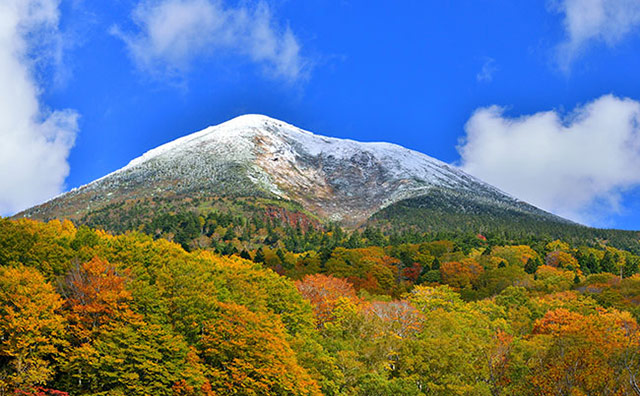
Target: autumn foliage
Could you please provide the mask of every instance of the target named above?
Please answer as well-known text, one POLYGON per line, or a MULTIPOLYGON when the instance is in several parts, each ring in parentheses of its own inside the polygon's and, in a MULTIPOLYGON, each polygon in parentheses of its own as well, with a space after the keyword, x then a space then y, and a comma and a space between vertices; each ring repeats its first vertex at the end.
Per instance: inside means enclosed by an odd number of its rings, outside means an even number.
POLYGON ((286 341, 286 331, 282 323, 272 320, 265 314, 255 313, 240 305, 219 303, 217 318, 205 326, 200 346, 203 361, 210 369, 209 380, 213 389, 220 394, 264 395, 269 394, 308 395, 321 395, 320 390, 317 384, 298 363, 294 352, 286 341))
POLYGON ((296 281, 296 286, 304 298, 311 302, 319 328, 334 318, 333 312, 341 298, 356 302, 357 298, 353 286, 345 280, 320 274, 315 275, 309 275, 300 281, 296 281))
POLYGON ((538 389, 540 394, 602 394, 621 395, 628 394, 629 364, 635 364, 628 361, 628 354, 639 347, 638 326, 633 318, 626 312, 598 310, 591 314, 585 315, 560 308, 546 313, 544 317, 536 321, 533 331, 534 338, 540 338, 544 343, 541 354, 543 364, 535 364, 530 378, 531 384, 538 389))
MULTIPOLYGON (((186 252, 180 244, 134 232, 116 236, 66 222, 0 221, 0 396, 113 396, 332 395, 498 396, 519 395, 640 395, 640 276, 637 267, 639 256, 608 246, 577 246, 561 240, 527 245, 520 241, 490 245, 494 237, 478 238, 475 232, 467 241, 475 246, 446 239, 378 246, 361 243, 384 240, 372 230, 347 239, 353 247, 336 246, 320 251, 295 252, 277 244, 225 255, 206 249, 186 252)), ((223 234, 237 240, 234 230, 227 224, 223 234)), ((331 229, 331 238, 346 240, 338 229, 331 229)))
POLYGON ((442 263, 440 269, 443 282, 452 286, 460 288, 468 287, 478 279, 484 270, 474 259, 466 259, 465 260, 448 262, 442 263))

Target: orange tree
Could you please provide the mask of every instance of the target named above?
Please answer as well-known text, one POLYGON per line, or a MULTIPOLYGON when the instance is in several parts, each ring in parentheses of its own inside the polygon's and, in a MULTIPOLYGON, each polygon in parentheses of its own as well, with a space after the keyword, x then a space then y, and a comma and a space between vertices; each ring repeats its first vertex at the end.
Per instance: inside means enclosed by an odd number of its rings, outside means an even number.
POLYGON ((529 341, 533 351, 529 361, 530 373, 527 381, 533 389, 535 394, 582 395, 594 394, 603 395, 625 395, 630 393, 630 373, 623 364, 625 355, 628 350, 634 350, 638 348, 637 338, 629 336, 637 333, 637 324, 629 313, 612 310, 606 311, 600 308, 594 313, 586 315, 560 308, 548 312, 540 319, 535 322, 532 337, 529 341))

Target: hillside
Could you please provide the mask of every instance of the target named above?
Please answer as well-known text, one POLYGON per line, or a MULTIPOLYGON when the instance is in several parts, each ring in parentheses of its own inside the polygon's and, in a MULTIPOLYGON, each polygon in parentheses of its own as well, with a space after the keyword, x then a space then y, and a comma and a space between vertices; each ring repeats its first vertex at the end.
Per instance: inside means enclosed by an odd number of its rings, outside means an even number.
POLYGON ((277 206, 320 223, 330 221, 352 229, 362 225, 374 214, 400 201, 421 197, 428 199, 434 192, 456 201, 457 205, 442 207, 441 215, 477 215, 474 211, 480 207, 497 210, 509 217, 530 219, 543 222, 570 224, 571 223, 518 200, 452 166, 421 153, 388 143, 365 143, 316 135, 280 121, 258 115, 246 115, 186 136, 156 148, 131 161, 127 166, 88 184, 14 216, 44 220, 67 218, 87 223, 98 214, 112 219, 100 225, 112 230, 128 216, 132 207, 146 208, 136 215, 152 217, 158 211, 237 209, 236 199, 243 196, 260 212, 277 206))

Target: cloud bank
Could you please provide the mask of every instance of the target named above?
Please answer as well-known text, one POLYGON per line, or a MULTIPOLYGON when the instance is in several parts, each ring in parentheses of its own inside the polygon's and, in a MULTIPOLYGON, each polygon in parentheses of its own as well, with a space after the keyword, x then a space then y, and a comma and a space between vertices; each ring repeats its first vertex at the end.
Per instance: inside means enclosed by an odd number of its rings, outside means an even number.
POLYGON ((563 22, 566 38, 557 48, 557 60, 561 69, 567 72, 576 58, 580 56, 590 45, 597 43, 603 43, 609 46, 615 45, 640 28, 640 2, 636 0, 557 0, 552 3, 552 10, 564 15, 563 22))
POLYGON ((205 56, 210 58, 228 55, 242 56, 261 66, 269 76, 294 81, 303 78, 307 72, 309 63, 300 53, 300 46, 296 37, 289 27, 282 28, 278 27, 267 4, 262 1, 252 8, 247 6, 227 7, 220 0, 157 0, 141 2, 133 11, 132 18, 137 28, 137 32, 125 33, 115 26, 111 31, 124 40, 132 57, 140 69, 153 72, 183 73, 197 57, 205 56))
POLYGON ((603 216, 620 211, 621 194, 626 190, 640 185, 640 102, 609 95, 605 95, 565 115, 555 111, 542 112, 513 118, 505 115, 505 107, 494 106, 477 109, 465 126, 466 136, 458 147, 461 158, 461 167, 466 171, 514 195, 539 207, 577 221, 594 225, 603 224, 603 216))
POLYGON ((58 42, 58 0, 2 0, 0 4, 0 88, 0 174, 0 215, 11 214, 47 199, 61 192, 64 186, 64 181, 69 172, 67 160, 77 132, 77 114, 71 110, 47 111, 39 101, 40 88, 34 76, 35 61, 41 62, 60 53, 54 44, 58 42))

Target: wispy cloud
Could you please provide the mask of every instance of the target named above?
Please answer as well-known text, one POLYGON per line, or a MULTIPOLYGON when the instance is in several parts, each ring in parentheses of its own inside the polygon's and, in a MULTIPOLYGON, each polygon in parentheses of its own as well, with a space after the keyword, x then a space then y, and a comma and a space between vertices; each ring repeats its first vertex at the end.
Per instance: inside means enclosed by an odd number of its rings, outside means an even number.
POLYGON ((228 56, 242 56, 260 65, 265 73, 272 77, 293 81, 299 80, 308 75, 310 64, 309 60, 301 55, 301 47, 297 38, 289 27, 278 25, 267 3, 260 2, 254 7, 244 6, 234 7, 228 6, 217 0, 158 0, 154 1, 144 1, 135 8, 132 15, 136 28, 134 32, 124 32, 118 27, 113 27, 111 31, 123 40, 136 64, 142 70, 157 73, 181 74, 186 72, 195 59, 201 57, 215 58, 219 60, 228 56))
POLYGON ((633 32, 637 32, 640 25, 640 2, 636 0, 555 0, 550 3, 550 9, 563 15, 563 22, 566 39, 556 47, 556 59, 561 70, 568 73, 575 60, 583 54, 592 44, 603 43, 609 46, 613 46, 620 42, 633 32))
POLYGON ((45 108, 39 100, 40 87, 36 71, 43 62, 61 62, 61 37, 58 28, 59 13, 57 0, 2 0, 0 6, 0 102, 0 214, 10 214, 40 202, 61 192, 69 169, 67 159, 77 132, 77 113, 71 110, 51 111, 45 108))
POLYGON ((565 115, 555 111, 542 112, 513 118, 505 115, 505 108, 496 106, 478 109, 465 125, 466 136, 458 148, 461 158, 461 165, 464 170, 518 197, 542 208, 578 221, 599 225, 604 216, 621 210, 620 199, 625 190, 640 186, 640 102, 607 95, 599 98, 565 115))
POLYGON ((492 82, 494 74, 498 71, 498 67, 494 59, 489 57, 485 57, 483 65, 480 71, 477 73, 476 78, 478 82, 492 82))

